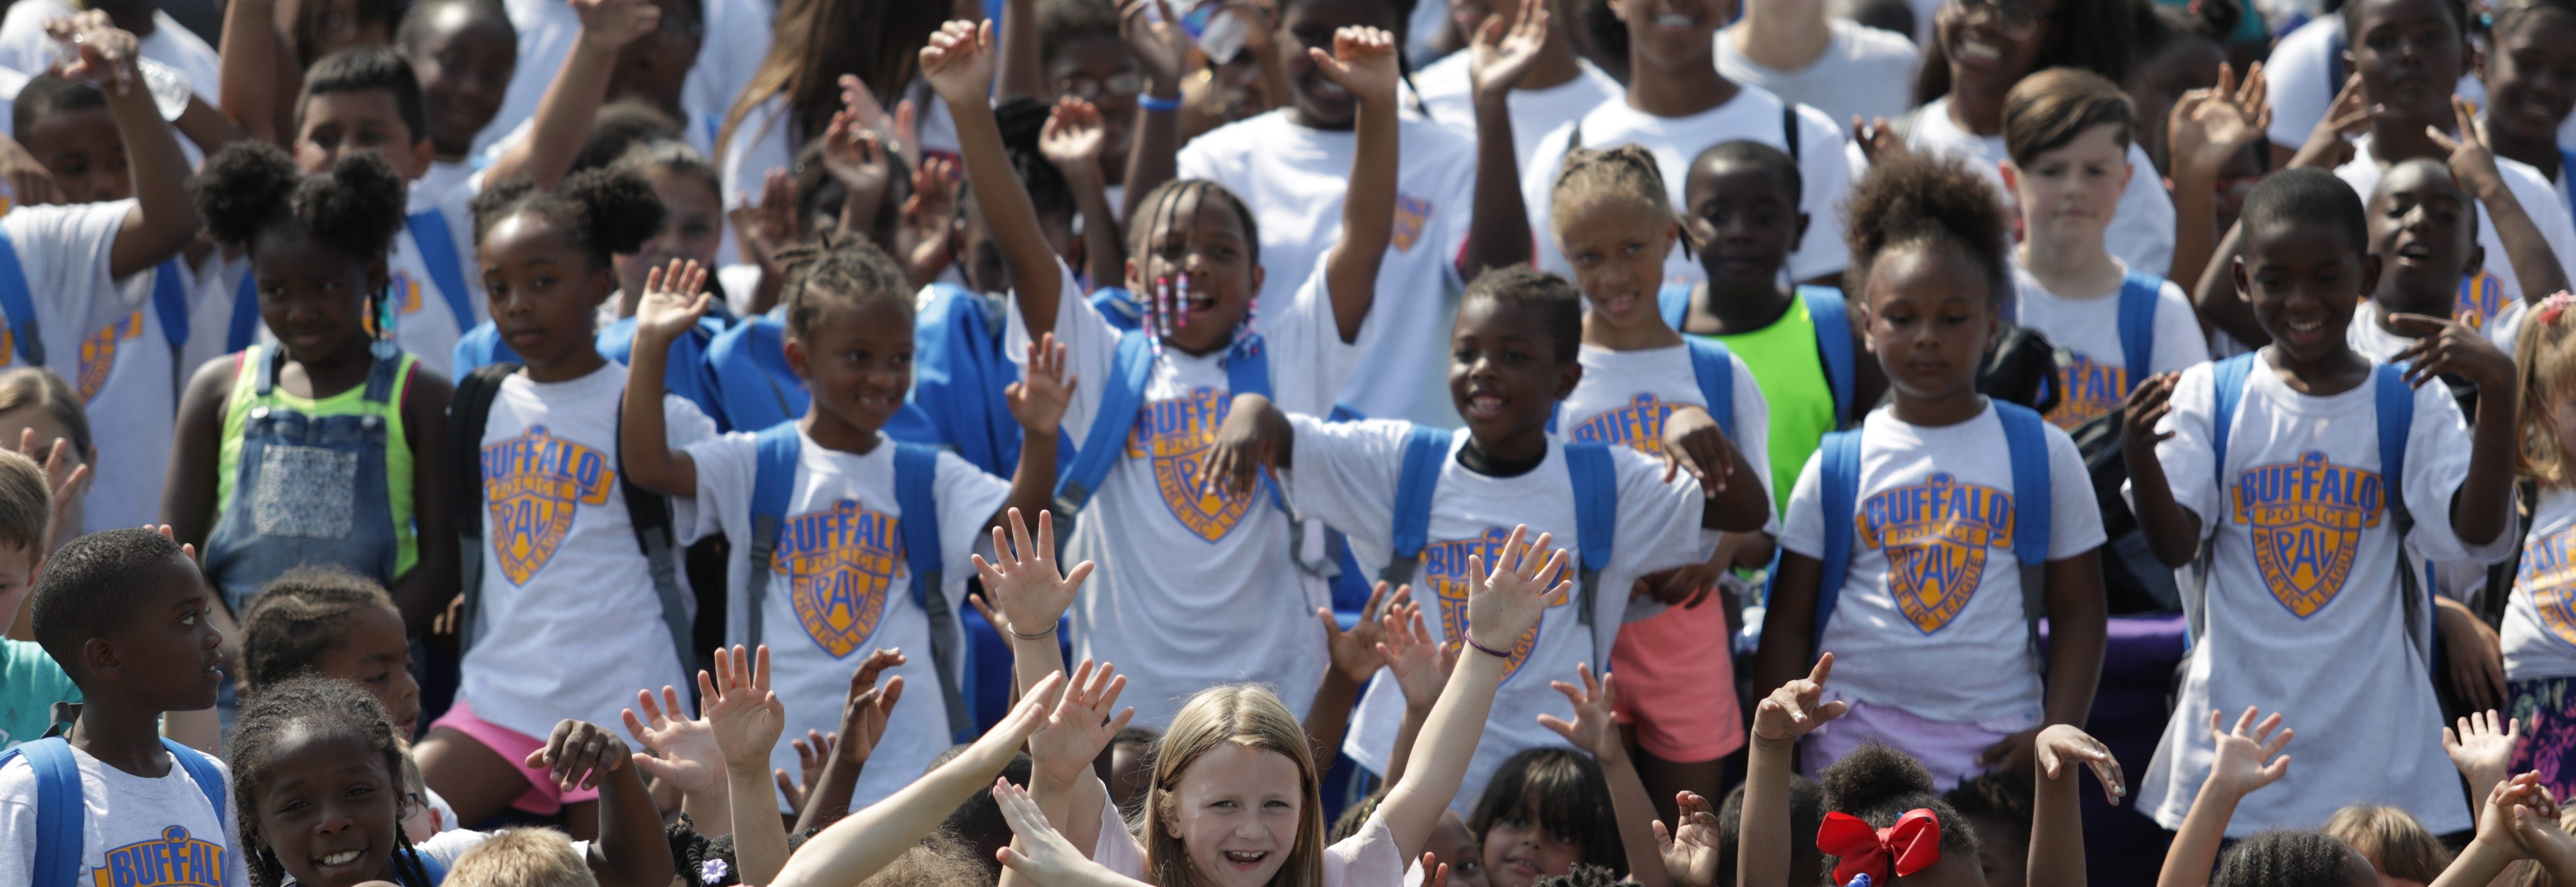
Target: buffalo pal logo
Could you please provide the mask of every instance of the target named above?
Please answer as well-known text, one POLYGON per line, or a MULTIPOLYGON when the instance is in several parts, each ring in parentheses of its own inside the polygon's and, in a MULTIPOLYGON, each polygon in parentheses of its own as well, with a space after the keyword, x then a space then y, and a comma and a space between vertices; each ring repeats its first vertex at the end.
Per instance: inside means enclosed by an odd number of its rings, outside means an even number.
POLYGON ((2060 428, 2071 430, 2089 420, 2120 409, 2128 392, 2129 380, 2126 366, 2097 363, 2088 355, 2077 353, 2058 366, 2059 403, 2047 413, 2047 420, 2060 428))
POLYGON ((91 871, 92 887, 220 887, 224 884, 226 869, 226 848, 219 844, 192 838, 186 828, 174 824, 164 830, 160 839, 133 843, 108 851, 103 865, 91 871))
POLYGON ((408 272, 401 270, 396 270, 391 273, 388 289, 389 296, 397 307, 398 314, 406 316, 418 312, 422 306, 420 282, 409 277, 408 272))
MULTIPOLYGON (((1490 570, 1497 563, 1508 534, 1507 530, 1497 527, 1488 529, 1476 538, 1430 543, 1422 553, 1422 571, 1437 601, 1444 648, 1454 653, 1462 648, 1466 631, 1470 580, 1469 556, 1479 556, 1490 570)), ((1515 641, 1508 651, 1504 680, 1509 680, 1531 655, 1545 620, 1543 613, 1541 622, 1532 626, 1515 641)), ((1545 601, 1550 609, 1566 606, 1571 601, 1567 595, 1553 594, 1545 601)), ((1565 578, 1562 572, 1543 581, 1550 587, 1565 578)), ((1572 543, 1559 540, 1570 548, 1572 543)))
POLYGON ((2491 273, 2482 270, 2462 278, 2458 291, 2458 300, 2454 310, 2454 319, 2474 331, 2481 331, 2508 303, 2501 280, 2491 273))
POLYGON ((2576 644, 2576 587, 2576 563, 2570 560, 2571 547, 2576 547, 2576 528, 2545 535, 2531 535, 2527 541, 2514 584, 2516 588, 2528 590, 2545 627, 2564 643, 2576 644))
POLYGON ((2349 575, 2363 534, 2378 524, 2385 501, 2382 477, 2371 471, 2331 463, 2322 452, 2309 451, 2294 462, 2255 466, 2240 472, 2234 486, 2234 521, 2249 525, 2256 563, 2263 579, 2281 605, 2304 620, 2332 601, 2349 575))
POLYGON ((77 389, 84 403, 92 401, 103 389, 113 369, 122 343, 140 337, 145 327, 144 312, 137 310, 83 338, 79 350, 77 389))
POLYGON ((491 529, 489 534, 503 574, 515 585, 523 585, 548 563, 568 535, 578 505, 604 505, 616 484, 616 472, 607 454, 576 442, 551 435, 544 425, 533 425, 516 437, 485 446, 481 455, 491 529))
POLYGON ((1651 393, 1639 393, 1627 404, 1601 413, 1583 421, 1572 429, 1571 436, 1575 442, 1595 442, 1626 446, 1649 455, 1660 453, 1662 427, 1666 420, 1678 405, 1661 401, 1651 393))
POLYGON ((875 632, 885 611, 887 595, 898 563, 897 518, 863 508, 854 500, 842 499, 829 510, 794 516, 781 524, 770 568, 790 578, 793 611, 809 636, 820 648, 835 658, 845 657, 875 632))
POLYGON ((1993 487, 1960 483, 1949 473, 1934 473, 1919 483, 1890 488, 1868 498, 1855 516, 1857 537, 1867 546, 1882 549, 1888 560, 1888 589, 1899 611, 1926 636, 1944 628, 1961 612, 1979 586, 1991 548, 2013 545, 2014 511, 2012 495, 1993 487))
POLYGON ((1206 458, 1212 453, 1215 435, 1231 406, 1229 395, 1203 386, 1182 397, 1150 402, 1142 409, 1125 448, 1128 458, 1149 458, 1158 492, 1175 518, 1201 539, 1212 543, 1226 536, 1245 516, 1252 497, 1203 489, 1198 479, 1206 458))
POLYGON ((1409 252, 1422 238, 1434 213, 1434 205, 1431 201, 1399 192, 1397 196, 1392 243, 1398 251, 1409 252))

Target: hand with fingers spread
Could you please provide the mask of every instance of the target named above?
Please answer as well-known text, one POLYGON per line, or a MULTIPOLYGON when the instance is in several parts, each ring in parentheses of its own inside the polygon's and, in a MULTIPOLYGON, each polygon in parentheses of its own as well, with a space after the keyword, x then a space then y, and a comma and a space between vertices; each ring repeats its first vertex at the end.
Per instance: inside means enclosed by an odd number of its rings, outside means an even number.
POLYGON ((1004 390, 1006 405, 1027 435, 1052 439, 1057 436, 1061 420, 1068 408, 1077 380, 1068 372, 1066 347, 1057 342, 1052 332, 1046 332, 1036 341, 1028 344, 1022 380, 1009 383, 1004 390))
POLYGON ((2124 452, 2153 453, 2156 445, 2174 436, 2172 430, 2158 431, 2157 426, 2171 411, 2170 399, 2179 382, 2180 372, 2170 372, 2151 377, 2131 390, 2124 401, 2121 430, 2124 452))
POLYGON ((714 659, 715 675, 702 671, 698 674, 705 719, 709 721, 729 770, 751 769, 766 778, 771 751, 784 730, 784 705, 770 689, 769 651, 764 644, 755 653, 738 645, 729 650, 719 649, 714 659))
POLYGON ((2272 112, 2267 100, 2267 80, 2262 62, 2249 67, 2240 84, 2231 65, 2221 63, 2216 87, 2189 91, 2176 101, 2169 118, 2167 143, 2174 166, 2216 171, 2250 146, 2264 140, 2272 112))
POLYGON ((1383 637, 1377 649, 1393 675, 1409 709, 1428 712, 1441 694, 1457 661, 1456 647, 1442 645, 1431 635, 1420 605, 1409 600, 1410 585, 1398 587, 1395 602, 1390 605, 1380 620, 1383 637))
POLYGON ((2258 709, 2249 706, 2238 719, 2232 730, 2221 730, 2221 713, 2212 710, 2209 719, 2209 730, 2216 744, 2207 783, 2232 798, 2241 798, 2277 781, 2286 774, 2291 757, 2280 753, 2295 734, 2295 730, 2281 726, 2282 716, 2276 712, 2257 721, 2258 709))
POLYGON ((694 327, 712 308, 715 295, 705 287, 709 271, 694 260, 672 259, 666 268, 652 268, 647 271, 646 289, 637 306, 635 334, 636 347, 668 349, 671 343, 694 327))
POLYGON ((847 108, 834 114, 821 140, 821 158, 825 172, 843 187, 847 195, 844 199, 860 202, 869 207, 879 206, 891 184, 893 167, 888 139, 860 122, 860 114, 847 108))
POLYGON ((1660 820, 1653 824, 1654 833, 1667 876, 1679 887, 1714 887, 1718 876, 1721 854, 1720 824, 1715 810, 1707 799, 1695 793, 1685 791, 1677 794, 1679 829, 1669 829, 1660 820))
POLYGON ((2419 336, 2391 359, 2408 363, 2404 379, 2417 389, 2441 375, 2458 375, 2479 386, 2482 397, 2510 397, 2517 380, 2512 358, 2504 354, 2490 339, 2456 320, 2417 314, 2393 313, 2387 316, 2388 324, 2397 331, 2419 336))
POLYGON ((896 233, 896 252, 914 283, 925 286, 936 279, 951 263, 953 238, 951 234, 958 198, 958 169, 955 162, 943 156, 931 156, 913 168, 912 193, 900 208, 896 233))
POLYGON ((1293 447, 1293 431, 1281 417, 1285 415, 1263 394, 1254 393, 1235 394, 1231 407, 1218 429, 1197 481, 1201 491, 1239 498, 1249 496, 1258 487, 1265 472, 1280 465, 1282 453, 1293 447))
POLYGON ((1495 562, 1490 573, 1481 554, 1469 555, 1469 596, 1465 644, 1485 654, 1501 656, 1537 630, 1549 601, 1571 594, 1573 583, 1566 550, 1552 548, 1553 534, 1540 533, 1534 542, 1524 542, 1530 531, 1526 525, 1517 525, 1495 554, 1495 562))
POLYGON ((1550 20, 1546 0, 1521 0, 1517 15, 1509 17, 1498 15, 1490 16, 1474 35, 1468 60, 1472 99, 1485 104, 1502 102, 1510 91, 1517 88, 1541 54, 1549 32, 1550 20))
POLYGON ((1334 33, 1330 54, 1320 47, 1309 47, 1308 52, 1319 74, 1352 93, 1363 106, 1392 106, 1401 77, 1396 54, 1399 48, 1393 35, 1389 31, 1363 26, 1342 28, 1334 33))
POLYGON ((1446 887, 1450 872, 1449 866, 1445 863, 1440 862, 1436 853, 1425 851, 1416 864, 1420 871, 1426 873, 1422 882, 1422 887, 1446 887))
POLYGON ((1106 145, 1106 131, 1100 112, 1093 104, 1077 96, 1061 97, 1040 132, 1039 152, 1068 179, 1077 181, 1103 176, 1101 161, 1106 145))
POLYGON ((1705 409, 1694 405, 1677 408, 1667 418, 1661 433, 1661 454, 1665 463, 1664 481, 1668 483, 1685 471, 1698 482, 1705 497, 1713 499, 1724 492, 1740 459, 1736 449, 1715 420, 1705 409))
POLYGON ((77 534, 77 525, 70 512, 80 505, 91 476, 89 454, 75 453, 69 440, 57 436, 48 447, 40 449, 34 427, 22 429, 17 451, 45 468, 47 487, 51 494, 49 515, 43 536, 36 551, 51 552, 61 531, 71 527, 77 534))
POLYGON ((740 249, 746 258, 763 268, 764 277, 773 273, 784 277, 784 270, 777 265, 777 255, 801 239, 802 229, 797 210, 797 189, 793 178, 784 170, 772 169, 765 174, 758 203, 746 203, 727 211, 727 219, 735 231, 740 249))
POLYGON ((2118 806, 2127 793, 2123 769, 2106 745, 2080 728, 2065 723, 2047 727, 2038 734, 2034 744, 2038 775, 2049 780, 2059 779, 2078 764, 2090 768, 2103 786, 2106 799, 2112 806, 2118 806))
POLYGON ((1152 82, 1151 95, 1169 97, 1177 92, 1189 64, 1193 43, 1168 0, 1123 0, 1119 5, 1121 35, 1152 82))
POLYGON ((2328 110, 2293 157, 2288 166, 2331 170, 2351 160, 2356 149, 2349 139, 2367 129, 2374 109, 2366 94, 2360 74, 2354 71, 2337 93, 2328 110))
POLYGON ((1562 681, 1552 681, 1550 686, 1572 702, 1575 719, 1572 723, 1543 712, 1537 718, 1539 724, 1562 736, 1576 748, 1591 754, 1606 769, 1625 761, 1626 747, 1614 717, 1614 675, 1603 675, 1596 679, 1587 663, 1577 663, 1577 669, 1581 687, 1562 681))
POLYGON ((1051 512, 1040 512, 1034 541, 1019 509, 1009 509, 1004 522, 1010 532, 1006 538, 1003 526, 992 529, 994 561, 988 561, 979 553, 971 558, 985 589, 985 598, 1000 610, 1004 628, 1020 639, 1037 641, 1050 636, 1095 566, 1086 559, 1067 572, 1060 571, 1055 556, 1057 550, 1051 512))
POLYGON ((876 683, 885 670, 905 665, 908 660, 899 649, 876 649, 853 670, 837 732, 828 739, 830 755, 852 764, 864 764, 885 731, 893 710, 903 695, 905 685, 903 676, 891 677, 881 689, 876 683))
POLYGON ((991 792, 1015 839, 996 853, 1000 861, 1014 873, 1041 887, 1141 887, 1140 882, 1122 877, 1086 857, 1051 824, 1037 802, 1023 788, 997 778, 991 792))
POLYGON ((629 735, 645 750, 633 754, 634 763, 647 775, 668 783, 687 795, 719 791, 725 787, 724 759, 709 721, 689 718, 675 687, 664 686, 659 703, 650 690, 638 690, 637 705, 644 712, 640 718, 635 708, 623 710, 623 723, 629 735))
POLYGON ((795 775, 783 768, 773 769, 774 781, 792 809, 801 811, 807 807, 807 800, 821 783, 822 774, 832 759, 831 754, 838 737, 837 733, 825 733, 809 729, 805 738, 788 740, 798 758, 799 770, 795 775))
POLYGON ((1379 580, 1350 631, 1341 630, 1336 616, 1329 606, 1316 611, 1327 633, 1327 647, 1331 666, 1354 684, 1364 687, 1379 668, 1387 664, 1387 658, 1380 652, 1387 631, 1379 619, 1387 602, 1388 584, 1379 580))
POLYGON ((2467 99, 2454 95, 2451 100, 2457 135, 2446 133, 2437 127, 2427 125, 2426 134, 2446 155, 2446 165, 2459 186, 2473 197, 2484 199, 2504 189, 2506 185, 2492 151, 2478 128, 2473 108, 2467 99))
POLYGON ((1834 660, 1833 654, 1827 653, 1818 659, 1807 677, 1788 682, 1757 703, 1751 735, 1753 742, 1774 748, 1786 748, 1798 738, 1845 713, 1850 706, 1842 700, 1823 701, 1823 694, 1834 660))
POLYGON ((2494 709, 2471 713, 2456 720, 2456 728, 2444 727, 2442 735, 2443 747, 2451 760, 2473 788, 2488 786, 2504 781, 2509 777, 2511 760, 2521 740, 2518 720, 2501 717, 2494 709))
POLYGON ((919 51, 919 72, 941 98, 952 105, 969 102, 983 103, 988 101, 996 69, 996 46, 993 22, 949 21, 931 34, 928 44, 919 51))
POLYGON ((1126 684, 1125 676, 1116 674, 1115 664, 1086 661, 1080 663, 1067 681, 1061 701, 1027 739, 1033 763, 1032 782, 1058 787, 1072 786, 1087 773, 1099 754, 1134 715, 1134 708, 1113 709, 1126 684))
POLYGON ((884 146, 905 161, 905 165, 916 170, 921 167, 918 132, 918 110, 910 99, 899 100, 893 114, 888 114, 873 92, 861 78, 850 74, 844 74, 837 78, 843 109, 852 115, 852 122, 876 134, 884 146))
POLYGON ((567 718, 556 725, 545 746, 528 754, 522 762, 525 767, 543 769, 558 790, 596 789, 611 775, 633 763, 628 746, 605 727, 567 718))

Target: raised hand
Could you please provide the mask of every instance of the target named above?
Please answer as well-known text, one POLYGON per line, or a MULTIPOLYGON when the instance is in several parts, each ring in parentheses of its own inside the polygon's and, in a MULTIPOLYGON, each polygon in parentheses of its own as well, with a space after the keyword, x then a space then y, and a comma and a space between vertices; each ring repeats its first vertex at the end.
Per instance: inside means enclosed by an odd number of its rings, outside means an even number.
MULTIPOLYGON (((829 752, 850 763, 863 764, 883 735, 892 712, 904 693, 904 677, 898 676, 888 679, 882 689, 877 686, 878 677, 887 669, 904 665, 908 660, 899 649, 879 649, 874 651, 855 668, 850 681, 837 733, 825 740, 829 752)), ((811 785, 815 777, 809 775, 806 782, 811 785)))
POLYGON ((17 452, 43 465, 46 475, 46 483, 51 493, 50 512, 43 537, 37 550, 40 555, 50 553, 61 530, 71 525, 68 513, 80 500, 91 475, 90 466, 83 461, 86 455, 72 453, 70 440, 55 437, 48 449, 39 450, 34 428, 22 429, 17 452))
POLYGON ((823 136, 821 158, 825 171, 849 193, 849 199, 877 206, 891 184, 892 170, 891 156, 887 138, 861 123, 857 112, 846 108, 834 114, 823 136))
POLYGON ((2553 874, 2576 869, 2576 840, 2561 826, 2558 802, 2545 786, 2536 784, 2536 774, 2525 774, 2534 777, 2534 785, 2520 795, 2521 800, 2510 811, 2510 824, 2514 839, 2525 855, 2540 862, 2543 868, 2553 874))
POLYGON ((557 724, 544 747, 530 753, 523 761, 524 766, 532 768, 542 767, 559 790, 596 789, 609 775, 631 764, 629 747, 607 729, 588 722, 566 719, 557 724))
POLYGON ((2272 112, 2267 100, 2268 83, 2262 62, 2250 66, 2242 83, 2237 82, 2232 67, 2222 62, 2216 87, 2187 92, 2177 101, 2169 117, 2167 141, 2170 155, 2176 165, 2215 171, 2247 147, 2264 139, 2272 112))
POLYGON ((137 36, 115 27, 103 11, 90 10, 45 22, 45 33, 72 49, 73 57, 68 61, 57 60, 49 66, 49 73, 64 79, 92 82, 108 89, 115 95, 128 95, 138 74, 139 42, 137 36))
POLYGON ((896 235, 898 256, 915 283, 925 285, 938 277, 951 261, 951 227, 954 222, 957 202, 957 168, 954 161, 934 155, 915 166, 912 179, 913 193, 900 208, 896 235))
POLYGON ((996 779, 992 794, 1015 839, 996 853, 1000 861, 1012 871, 1042 887, 1141 887, 1139 882, 1119 876, 1086 857, 1055 829, 1037 803, 1022 788, 1002 779, 996 779))
POLYGON ((1124 728, 1135 712, 1132 707, 1110 714, 1126 683, 1125 676, 1115 674, 1114 664, 1083 661, 1066 682, 1062 699, 1027 739, 1033 762, 1033 780, 1043 777, 1060 786, 1075 784, 1118 731, 1124 728))
POLYGON ((1866 120, 1855 114, 1851 120, 1851 137, 1862 149, 1866 159, 1873 163, 1883 162, 1887 158, 1909 153, 1911 149, 1905 142, 1902 136, 1888 120, 1882 117, 1876 117, 1866 120))
POLYGON ((650 0, 568 0, 582 25, 577 40, 594 50, 611 54, 658 29, 661 9, 650 0))
POLYGON ((2366 95, 2359 72, 2350 75, 2337 93, 2325 117, 2317 124, 2289 163, 2289 167, 2307 167, 2331 170, 2351 160, 2356 150, 2348 138, 2359 133, 2368 127, 2372 114, 2372 106, 2366 95))
POLYGON ((1124 0, 1120 4, 1120 34, 1156 86, 1154 94, 1163 95, 1168 90, 1177 89, 1189 60, 1193 42, 1186 31, 1177 24, 1179 20, 1168 0, 1124 0))
POLYGON ((2281 726, 2281 715, 2276 712, 2257 723, 2258 709, 2249 706, 2229 732, 2220 729, 2220 713, 2213 710, 2209 716, 2210 732, 2216 745, 2208 781, 2238 799, 2275 782, 2286 774, 2291 757, 2279 753, 2293 737, 2296 731, 2281 726))
POLYGON ((645 291, 637 305, 635 337, 638 344, 667 348, 669 344, 692 328, 712 308, 714 296, 705 286, 709 271, 694 260, 672 259, 666 268, 648 268, 645 291))
POLYGON ((1695 793, 1685 791, 1677 794, 1679 830, 1670 830, 1659 820, 1653 823, 1653 829, 1666 872, 1678 887, 1713 887, 1717 881, 1720 856, 1720 825, 1714 809, 1705 798, 1695 793))
POLYGON ((948 21, 931 35, 928 44, 919 51, 919 71, 938 94, 953 107, 968 103, 981 107, 987 102, 995 72, 994 34, 992 22, 948 21))
POLYGON ((1355 95, 1364 107, 1392 107, 1400 77, 1396 56, 1396 41, 1389 32, 1369 27, 1344 27, 1334 33, 1333 52, 1329 53, 1318 47, 1308 48, 1318 72, 1355 95))
POLYGON ((1350 631, 1342 631, 1331 607, 1319 608, 1317 612, 1327 634, 1327 645, 1331 667, 1355 684, 1365 685, 1378 669, 1388 663, 1382 651, 1386 630, 1379 619, 1388 594, 1388 583, 1380 581, 1375 584, 1362 612, 1350 631))
POLYGON ((735 231, 740 249, 752 262, 761 266, 764 274, 777 274, 783 277, 783 270, 776 266, 776 256, 802 237, 802 229, 797 210, 798 196, 794 179, 785 170, 773 169, 766 173, 758 202, 738 206, 726 212, 728 220, 735 231))
POLYGON ((1056 548, 1051 512, 1041 511, 1034 542, 1019 509, 1009 509, 1005 521, 1010 531, 1007 539, 1001 526, 991 530, 996 561, 988 561, 979 553, 971 558, 985 589, 985 597, 999 609, 1009 631, 1023 639, 1037 640, 1050 635, 1095 565, 1087 560, 1075 565, 1069 573, 1059 571, 1055 556, 1056 548))
POLYGON ((1660 450, 1666 465, 1664 480, 1669 483, 1681 472, 1687 471, 1700 485, 1705 497, 1713 499, 1725 490, 1735 463, 1736 449, 1717 422, 1702 408, 1692 406, 1674 410, 1667 418, 1661 433, 1660 450))
POLYGON ((1067 349, 1049 331, 1027 346, 1024 380, 1007 384, 1005 391, 1006 404, 1026 434, 1052 438, 1057 434, 1063 416, 1069 407, 1076 380, 1067 371, 1067 349))
POLYGON ((755 655, 738 644, 729 650, 719 649, 714 659, 715 677, 702 670, 698 675, 705 718, 710 722, 727 767, 766 770, 770 754, 784 729, 784 705, 770 689, 769 649, 763 644, 755 655))
POLYGON ((2151 377, 2131 390, 2123 404, 2122 444, 2126 452, 2151 453, 2156 445, 2174 436, 2173 431, 2156 432, 2156 426, 2171 410, 2170 399, 2179 382, 2179 372, 2170 372, 2151 377))
POLYGON ((1526 75, 1541 53, 1550 24, 1546 0, 1521 0, 1519 14, 1508 22, 1501 16, 1492 16, 1478 30, 1469 49, 1469 74, 1473 98, 1481 102, 1501 101, 1526 75))
POLYGON ((1106 145, 1105 128, 1097 108, 1089 102, 1077 96, 1068 95, 1060 98, 1041 131, 1039 145, 1041 154, 1070 179, 1103 175, 1099 160, 1106 145))
POLYGON ((704 719, 690 719, 674 687, 664 686, 659 703, 650 690, 638 690, 637 705, 644 713, 640 718, 635 708, 622 711, 625 730, 644 751, 633 753, 633 762, 646 774, 689 794, 711 791, 724 785, 724 760, 710 723, 704 719))
POLYGON ((893 113, 889 114, 862 80, 854 75, 844 74, 836 81, 841 90, 843 109, 851 114, 854 123, 878 135, 885 147, 904 159, 908 168, 920 169, 917 108, 910 99, 900 100, 893 113))
POLYGON ((2427 126, 2426 132, 2435 144, 2446 153, 2446 165, 2460 186, 2470 195, 2493 194, 2506 187, 2494 155, 2477 126, 2474 116, 2474 110, 2466 99, 2453 95, 2451 102, 2458 134, 2456 138, 2432 126, 2427 126))
POLYGON ((1625 759, 1626 748, 1614 718, 1614 674, 1594 678, 1587 663, 1577 663, 1578 676, 1582 683, 1581 687, 1562 681, 1552 681, 1550 685, 1572 703, 1576 718, 1572 723, 1544 713, 1537 716, 1538 723, 1564 737, 1577 748, 1590 753, 1606 767, 1625 759))
POLYGON ((2490 785, 2506 778, 2512 758, 2521 739, 2518 721, 2500 716, 2495 710, 2486 710, 2456 719, 2456 728, 2443 728, 2443 747, 2456 767, 2476 785, 2490 785))
POLYGON ((2495 786, 2488 792, 2484 807, 2478 812, 2473 843, 2488 845, 2517 859, 2525 854, 2523 840, 2528 837, 2546 845, 2547 837, 2536 832, 2526 835, 2526 829, 2536 829, 2534 811, 2548 809, 2554 820, 2556 808, 2545 787, 2539 784, 2539 773, 2532 772, 2517 775, 2495 786))
POLYGON ((1788 682, 1757 703, 1752 734, 1754 741, 1774 745, 1784 745, 1845 713, 1850 706, 1841 700, 1819 703, 1834 660, 1833 654, 1827 653, 1820 657, 1807 677, 1788 682))
POLYGON ((799 772, 791 775, 785 768, 774 769, 773 774, 775 784, 789 803, 790 809, 804 810, 807 796, 820 784, 820 778, 838 737, 837 733, 824 733, 809 729, 806 738, 788 740, 799 761, 799 772))
POLYGON ((1420 605, 1409 600, 1410 585, 1397 588, 1396 597, 1380 620, 1384 638, 1378 646, 1378 651, 1395 678, 1408 708, 1428 712, 1442 692, 1457 661, 1457 647, 1443 647, 1430 633, 1420 605))
POLYGON ((1553 535, 1541 533, 1533 543, 1523 544, 1529 530, 1521 524, 1510 533, 1496 555, 1496 564, 1489 575, 1482 555, 1469 555, 1470 590, 1467 633, 1470 644, 1486 651, 1508 651, 1537 626, 1551 598, 1559 598, 1572 592, 1568 552, 1550 548, 1553 535))
POLYGON ((2457 374, 2478 385, 2481 392, 2497 392, 2510 397, 2517 380, 2513 359, 2502 352, 2490 339, 2455 320, 2418 314, 2391 313, 2387 323, 2402 333, 2411 332, 2419 336, 2391 359, 2410 363, 2405 372, 2406 382, 2419 388, 2442 374, 2457 374))
POLYGON ((2058 778, 2063 768, 2079 764, 2089 767, 2104 787, 2106 798, 2112 806, 2117 806, 2125 795, 2125 781, 2122 767, 2106 746, 2080 728, 2066 724, 2057 724, 2042 730, 2035 739, 2035 753, 2040 775, 2052 780, 2058 778))

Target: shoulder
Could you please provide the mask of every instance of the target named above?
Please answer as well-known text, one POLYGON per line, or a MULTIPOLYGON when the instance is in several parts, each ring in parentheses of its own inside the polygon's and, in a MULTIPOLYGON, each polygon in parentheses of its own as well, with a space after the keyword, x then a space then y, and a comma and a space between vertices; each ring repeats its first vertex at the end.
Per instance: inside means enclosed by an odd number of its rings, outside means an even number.
MULTIPOLYGON (((1837 145, 1844 139, 1844 130, 1824 111, 1813 106, 1801 104, 1796 106, 1802 129, 1802 138, 1822 142, 1828 141, 1837 145)), ((1817 151, 1801 147, 1802 166, 1829 163, 1835 166, 1848 168, 1844 158, 1831 152, 1817 151)), ((1773 101, 1782 101, 1775 96, 1773 101)))
POLYGON ((1282 108, 1220 126, 1198 136, 1182 147, 1180 152, 1183 157, 1213 158, 1248 153, 1254 150, 1267 138, 1275 138, 1282 128, 1291 125, 1288 119, 1289 109, 1282 108))
POLYGON ((182 399, 214 406, 220 410, 220 405, 228 401, 231 391, 236 385, 243 361, 250 352, 245 351, 220 356, 206 361, 192 373, 182 399))
POLYGON ((2519 200, 2525 201, 2527 210, 2536 210, 2528 204, 2538 200, 2541 207, 2553 207, 2563 205, 2557 198, 2557 189, 2546 176, 2530 165, 2514 159, 2498 156, 2495 160, 2503 178, 2519 200))
POLYGON ((2310 62, 2309 56, 2316 56, 2312 61, 2322 62, 2333 39, 2341 31, 2342 23, 2339 15, 2325 15, 2308 22, 2277 41, 2272 51, 2272 58, 2294 62, 2310 62))
POLYGON ((1843 40, 1851 59, 1858 61, 1875 61, 1896 62, 1911 65, 1920 57, 1920 51, 1910 39, 1894 32, 1866 26, 1837 17, 1830 23, 1837 37, 1843 40))

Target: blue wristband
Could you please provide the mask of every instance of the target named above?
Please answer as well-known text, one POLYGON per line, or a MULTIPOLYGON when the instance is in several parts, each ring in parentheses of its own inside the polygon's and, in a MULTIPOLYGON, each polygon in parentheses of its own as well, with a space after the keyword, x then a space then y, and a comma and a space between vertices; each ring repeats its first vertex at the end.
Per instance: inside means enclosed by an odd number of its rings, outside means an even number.
POLYGON ((1180 110, 1184 103, 1178 98, 1170 99, 1163 99, 1147 94, 1140 94, 1137 99, 1139 108, 1148 112, 1170 113, 1180 110))

